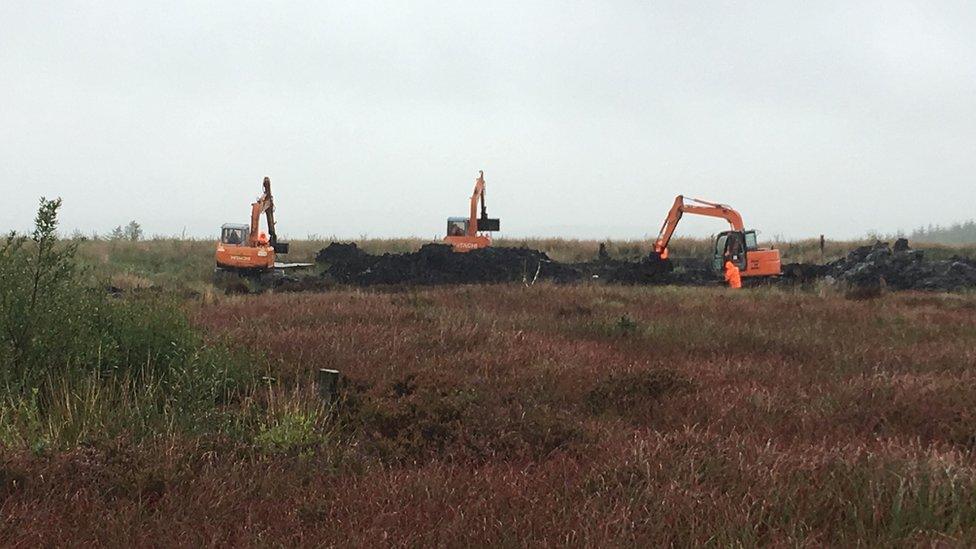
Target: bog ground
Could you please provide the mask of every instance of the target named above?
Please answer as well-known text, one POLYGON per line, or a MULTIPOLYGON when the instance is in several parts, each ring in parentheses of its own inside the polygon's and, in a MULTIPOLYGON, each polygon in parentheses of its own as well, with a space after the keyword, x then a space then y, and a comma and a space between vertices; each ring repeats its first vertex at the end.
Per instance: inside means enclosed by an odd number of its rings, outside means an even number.
POLYGON ((190 425, 142 432, 93 430, 77 442, 40 448, 5 444, 2 471, 2 538, 7 544, 151 544, 478 545, 743 545, 968 544, 976 541, 976 369, 976 297, 966 295, 903 292, 859 302, 825 291, 766 289, 733 293, 721 288, 627 287, 541 284, 450 287, 393 291, 341 289, 327 292, 194 299, 185 304, 195 327, 246 356, 260 356, 255 384, 232 398, 222 398, 190 425), (325 405, 314 389, 314 371, 335 368, 343 374, 336 406, 325 405))

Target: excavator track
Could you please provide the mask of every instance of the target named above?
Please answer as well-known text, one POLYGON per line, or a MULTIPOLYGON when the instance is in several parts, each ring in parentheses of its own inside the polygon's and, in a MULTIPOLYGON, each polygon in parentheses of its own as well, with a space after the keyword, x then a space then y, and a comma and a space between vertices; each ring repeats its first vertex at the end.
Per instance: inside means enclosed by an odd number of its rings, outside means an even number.
POLYGON ((214 287, 228 295, 261 293, 271 291, 288 282, 296 282, 297 278, 289 274, 283 269, 276 269, 261 271, 249 271, 216 267, 213 274, 212 280, 214 287))

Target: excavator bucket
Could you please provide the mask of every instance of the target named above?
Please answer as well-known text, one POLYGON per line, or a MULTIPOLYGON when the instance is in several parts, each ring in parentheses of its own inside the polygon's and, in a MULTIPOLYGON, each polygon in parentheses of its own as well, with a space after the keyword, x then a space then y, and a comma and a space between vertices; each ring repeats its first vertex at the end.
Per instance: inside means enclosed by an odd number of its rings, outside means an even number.
POLYGON ((477 231, 500 231, 500 219, 496 218, 478 218, 477 223, 477 231))

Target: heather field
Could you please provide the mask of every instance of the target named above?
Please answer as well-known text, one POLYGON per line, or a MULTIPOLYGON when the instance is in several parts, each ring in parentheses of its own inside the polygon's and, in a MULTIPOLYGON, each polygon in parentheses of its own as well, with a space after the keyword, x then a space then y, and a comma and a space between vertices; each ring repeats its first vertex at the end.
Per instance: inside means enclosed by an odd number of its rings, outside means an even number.
MULTIPOLYGON (((166 306, 152 297, 152 309, 184 311, 195 342, 181 358, 218 348, 224 354, 206 360, 240 380, 194 400, 175 388, 193 376, 147 375, 149 388, 101 373, 102 381, 78 382, 41 401, 6 396, 0 491, 4 545, 192 545, 446 546, 969 545, 976 541, 976 296, 895 292, 872 300, 852 301, 826 288, 789 291, 769 288, 734 293, 722 288, 555 286, 542 284, 450 287, 430 289, 191 297, 166 306), (314 373, 322 367, 341 371, 337 402, 327 402, 316 390, 314 373)), ((164 338, 147 345, 133 363, 155 360, 170 342, 164 338)))
POLYGON ((0 224, 0 548, 699 548, 976 548, 976 2, 411 1, 0 1, 0 186, 9 205, 0 224))

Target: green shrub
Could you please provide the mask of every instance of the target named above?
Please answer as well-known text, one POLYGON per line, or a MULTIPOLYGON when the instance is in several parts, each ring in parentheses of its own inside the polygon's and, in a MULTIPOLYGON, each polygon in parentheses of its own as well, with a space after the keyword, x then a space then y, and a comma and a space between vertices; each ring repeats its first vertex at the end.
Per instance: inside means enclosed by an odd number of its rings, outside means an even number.
POLYGON ((57 214, 61 201, 42 199, 32 234, 23 236, 9 234, 0 248, 0 300, 5 309, 0 321, 0 437, 6 445, 22 442, 28 445, 68 444, 125 433, 137 435, 173 430, 197 430, 209 424, 201 419, 215 412, 215 408, 235 397, 254 378, 253 362, 234 355, 221 345, 208 344, 191 325, 179 302, 162 294, 145 299, 111 297, 106 291, 90 286, 89 279, 76 265, 74 245, 60 242, 56 236, 57 214))
POLYGON ((258 448, 266 453, 297 454, 301 456, 311 455, 317 447, 327 441, 327 436, 318 429, 319 417, 315 412, 306 412, 294 410, 269 417, 268 421, 262 424, 259 432, 255 437, 255 443, 258 448))
POLYGON ((61 200, 49 201, 42 199, 32 235, 9 234, 0 248, 0 301, 4 313, 0 321, 0 355, 3 361, 3 374, 9 383, 12 377, 22 379, 50 367, 57 367, 70 350, 84 343, 78 339, 84 336, 84 326, 90 321, 86 316, 90 309, 88 293, 81 287, 73 259, 75 251, 74 244, 59 245, 56 234, 57 214, 61 200))

